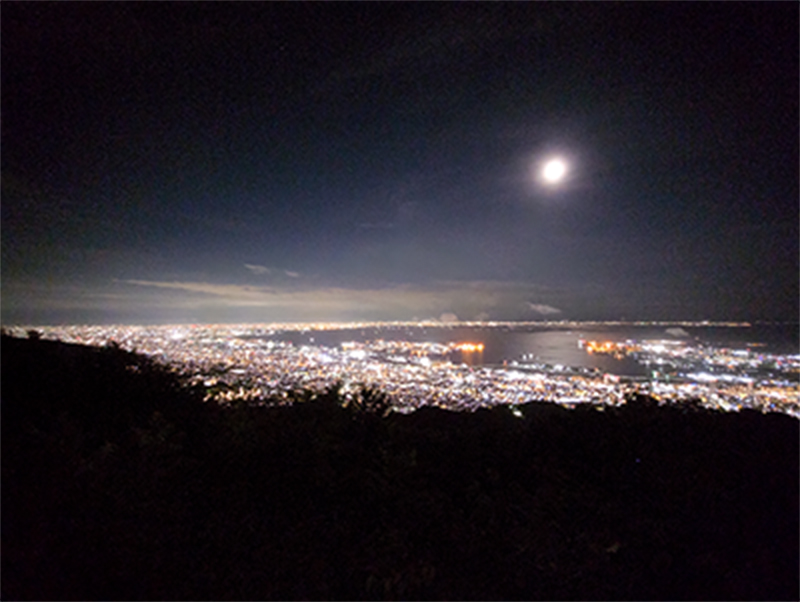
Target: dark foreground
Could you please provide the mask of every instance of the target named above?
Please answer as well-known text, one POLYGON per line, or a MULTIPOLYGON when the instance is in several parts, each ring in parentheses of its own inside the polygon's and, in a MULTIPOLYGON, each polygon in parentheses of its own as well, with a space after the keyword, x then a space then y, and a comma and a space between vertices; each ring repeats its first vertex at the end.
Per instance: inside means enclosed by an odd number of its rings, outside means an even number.
POLYGON ((784 415, 722 414, 687 408, 657 408, 642 401, 602 412, 586 407, 571 411, 547 404, 528 404, 521 420, 504 407, 465 415, 432 409, 384 418, 355 404, 343 409, 337 394, 283 408, 219 408, 206 405, 157 366, 127 352, 2 337, 2 599, 695 599, 798 600, 798 421, 784 415))

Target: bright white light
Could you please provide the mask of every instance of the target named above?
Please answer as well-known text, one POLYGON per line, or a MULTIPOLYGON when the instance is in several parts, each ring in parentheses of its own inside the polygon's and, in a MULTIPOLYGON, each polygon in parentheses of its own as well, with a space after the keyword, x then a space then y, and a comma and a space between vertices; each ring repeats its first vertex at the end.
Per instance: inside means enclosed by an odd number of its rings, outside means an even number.
POLYGON ((566 173, 566 166, 564 162, 558 159, 554 159, 547 162, 544 167, 542 174, 545 180, 550 183, 556 183, 563 179, 563 178, 566 173))

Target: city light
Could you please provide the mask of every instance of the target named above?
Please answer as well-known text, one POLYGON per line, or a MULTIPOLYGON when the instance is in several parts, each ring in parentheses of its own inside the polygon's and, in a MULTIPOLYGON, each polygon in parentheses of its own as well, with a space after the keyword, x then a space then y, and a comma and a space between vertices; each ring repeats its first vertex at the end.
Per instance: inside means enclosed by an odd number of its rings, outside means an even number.
MULTIPOLYGON (((437 328, 445 335, 451 328, 440 323, 352 323, 159 326, 83 326, 37 327, 43 338, 100 346, 115 343, 123 349, 140 352, 171 367, 186 383, 205 387, 207 400, 227 404, 239 400, 259 404, 290 404, 291 392, 302 391, 318 394, 339 385, 344 396, 358 395, 366 386, 384 393, 395 411, 407 413, 425 405, 464 411, 499 405, 513 406, 533 401, 553 402, 572 408, 577 404, 622 405, 632 395, 648 395, 662 404, 693 400, 711 408, 734 412, 744 408, 782 412, 800 418, 800 355, 772 355, 761 349, 731 349, 671 340, 579 341, 579 346, 589 353, 631 358, 649 370, 650 377, 624 377, 595 369, 537 362, 530 353, 507 361, 501 366, 472 365, 455 360, 460 357, 467 362, 484 350, 484 343, 456 341, 446 343, 397 340, 343 341, 337 345, 295 344, 285 339, 293 335, 335 330, 395 333, 413 328, 437 328)), ((523 329, 543 323, 498 323, 473 323, 473 328, 523 329)), ((549 324, 552 328, 590 325, 563 321, 549 324)), ((11 335, 22 336, 31 327, 10 327, 11 335)), ((719 323, 729 327, 745 324, 719 323)))
POLYGON ((453 349, 464 352, 482 352, 484 349, 484 343, 460 343, 454 345, 453 349))

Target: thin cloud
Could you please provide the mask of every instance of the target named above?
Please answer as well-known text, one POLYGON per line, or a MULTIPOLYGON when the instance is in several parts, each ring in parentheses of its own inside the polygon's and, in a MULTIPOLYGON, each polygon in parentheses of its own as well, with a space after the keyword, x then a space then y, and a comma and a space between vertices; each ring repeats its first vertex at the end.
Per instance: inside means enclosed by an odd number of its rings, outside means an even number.
POLYGON ((301 277, 300 273, 288 270, 284 270, 284 272, 288 277, 295 278, 299 278, 301 277))
MULTIPOLYGON (((559 291, 528 283, 508 281, 443 281, 415 284, 384 283, 380 286, 326 286, 311 278, 284 278, 276 282, 236 284, 183 280, 114 279, 105 284, 83 286, 78 284, 28 287, 13 286, 11 292, 12 301, 3 305, 4 319, 25 323, 23 316, 32 316, 40 323, 50 319, 83 321, 87 312, 103 312, 109 319, 147 323, 188 320, 235 321, 308 321, 407 320, 417 317, 432 318, 446 314, 473 319, 520 319, 538 309, 540 317, 547 319, 575 294, 569 291, 559 291), (531 298, 548 301, 554 305, 530 303, 531 298)), ((9 287, 4 285, 4 293, 9 293, 9 287)))
MULTIPOLYGON (((311 286, 298 284, 275 286, 260 286, 177 281, 123 280, 129 285, 172 291, 176 294, 185 293, 184 300, 187 307, 201 305, 220 308, 253 307, 297 312, 304 315, 330 316, 335 315, 385 315, 387 319, 406 318, 415 315, 437 316, 447 312, 457 315, 475 315, 489 308, 495 313, 506 314, 519 304, 521 300, 532 292, 530 286, 512 283, 497 283, 477 281, 434 283, 427 285, 394 285, 378 288, 349 288, 333 286, 311 286)), ((173 294, 168 300, 173 305, 177 300, 173 294)), ((561 311, 545 305, 551 313, 561 311)))
POLYGON ((264 266, 251 264, 246 264, 245 262, 244 267, 249 270, 254 274, 259 275, 265 275, 271 273, 271 269, 264 266))
POLYGON ((532 311, 541 315, 549 315, 558 314, 562 313, 560 309, 544 304, 540 304, 528 303, 528 309, 532 311))

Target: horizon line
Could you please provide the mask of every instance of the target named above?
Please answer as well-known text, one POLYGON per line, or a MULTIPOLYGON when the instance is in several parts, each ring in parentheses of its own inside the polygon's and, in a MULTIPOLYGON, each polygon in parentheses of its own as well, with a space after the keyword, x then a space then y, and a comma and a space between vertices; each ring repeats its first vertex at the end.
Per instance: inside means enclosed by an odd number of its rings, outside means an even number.
POLYGON ((428 327, 445 328, 457 326, 462 327, 546 326, 551 327, 567 327, 576 325, 623 326, 651 326, 726 327, 747 328, 757 324, 798 324, 798 322, 757 320, 751 321, 699 320, 507 320, 460 320, 444 321, 436 319, 419 320, 316 321, 270 322, 185 322, 140 324, 136 323, 105 323, 39 324, 4 324, 0 325, 3 330, 13 329, 99 327, 173 328, 178 327, 222 327, 231 328, 256 327, 277 330, 331 330, 359 328, 402 327, 428 327))

